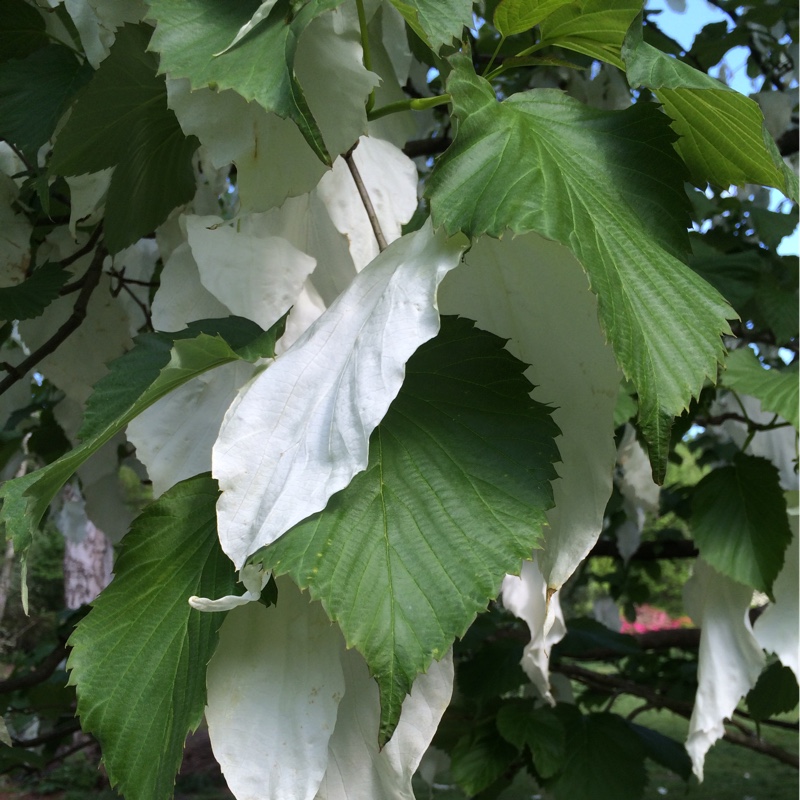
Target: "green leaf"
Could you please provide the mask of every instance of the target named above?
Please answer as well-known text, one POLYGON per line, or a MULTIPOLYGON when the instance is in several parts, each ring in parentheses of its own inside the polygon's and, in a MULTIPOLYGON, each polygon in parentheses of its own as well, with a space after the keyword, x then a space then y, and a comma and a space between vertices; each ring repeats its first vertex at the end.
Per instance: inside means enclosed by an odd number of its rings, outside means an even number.
POLYGON ((535 90, 516 94, 499 104, 489 83, 478 77, 464 57, 453 57, 454 70, 447 84, 460 125, 454 143, 438 162, 427 186, 434 224, 475 237, 485 233, 498 238, 507 226, 516 234, 533 230, 570 248, 587 271, 593 291, 598 295, 601 323, 612 344, 618 364, 639 393, 639 423, 648 443, 657 481, 665 472, 671 418, 681 413, 699 392, 706 377, 714 376, 724 351, 719 334, 729 331, 726 318, 735 314, 719 295, 676 257, 686 248, 687 207, 681 165, 671 146, 672 137, 663 113, 642 103, 618 113, 592 109, 555 90, 535 90))
POLYGON ((624 69, 624 64, 620 55, 625 36, 634 20, 641 11, 641 0, 578 0, 563 6, 545 19, 540 26, 541 42, 582 53, 596 59, 602 60, 624 69))
POLYGON ((652 90, 673 122, 671 127, 681 136, 675 147, 691 171, 692 177, 701 186, 709 181, 725 188, 733 184, 755 183, 778 188, 797 202, 798 198, 798 181, 791 169, 785 164, 764 124, 764 117, 757 103, 683 62, 671 57, 642 41, 641 27, 633 25, 622 52, 631 86, 646 86, 652 90))
POLYGON ((503 37, 519 34, 532 28, 561 7, 572 4, 573 0, 501 0, 494 11, 493 25, 503 37))
POLYGON ((797 269, 798 256, 782 256, 783 277, 788 277, 790 281, 779 281, 773 273, 762 275, 755 292, 755 302, 764 322, 774 333, 778 344, 787 343, 789 339, 796 338, 800 329, 800 303, 798 303, 797 269))
POLYGON ((451 776, 464 790, 468 797, 473 797, 502 777, 515 760, 518 754, 517 749, 499 736, 490 721, 476 727, 458 741, 451 752, 451 776))
POLYGON ((152 231, 165 220, 173 208, 190 200, 194 196, 195 184, 191 158, 199 143, 194 137, 185 137, 172 111, 168 108, 165 78, 156 75, 158 64, 156 56, 145 52, 152 29, 144 25, 134 26, 127 25, 119 30, 109 55, 80 94, 56 142, 50 164, 53 174, 80 175, 116 166, 106 198, 105 241, 110 253, 118 252, 152 231))
POLYGON ((497 715, 496 722, 498 731, 508 741, 520 748, 527 746, 530 750, 536 770, 541 777, 546 779, 553 776, 562 769, 566 755, 566 740, 564 727, 562 722, 552 709, 545 707, 533 708, 531 701, 511 701, 502 706, 497 715))
POLYGON ((726 370, 722 377, 722 383, 728 388, 754 397, 759 400, 763 411, 777 414, 790 422, 796 429, 800 429, 800 386, 796 364, 787 370, 769 369, 762 366, 754 352, 749 348, 745 347, 730 353, 726 362, 726 370))
POLYGON ((783 665, 776 660, 764 670, 753 689, 747 694, 746 699, 748 710, 755 719, 762 721, 781 713, 788 713, 795 709, 799 701, 798 682, 791 668, 783 665))
POLYGON ((785 237, 790 236, 798 226, 798 219, 796 213, 780 213, 764 208, 754 206, 749 209, 749 217, 757 232, 759 239, 770 249, 776 249, 785 237))
POLYGON ((13 60, 0 64, 0 137, 16 144, 25 154, 34 159, 39 148, 50 139, 60 118, 74 94, 90 79, 92 72, 88 62, 81 63, 70 49, 61 45, 51 44, 33 52, 22 60, 13 60))
POLYGON ((188 78, 193 88, 210 87, 221 90, 232 89, 249 101, 254 101, 267 110, 294 121, 310 146, 323 162, 330 165, 332 161, 294 72, 294 59, 300 34, 315 17, 338 6, 343 0, 308 0, 296 14, 292 16, 293 3, 289 0, 279 0, 267 17, 231 49, 227 49, 243 25, 248 23, 259 6, 258 0, 228 0, 222 4, 214 0, 188 0, 178 3, 168 0, 150 0, 150 14, 157 23, 150 47, 160 54, 160 71, 169 74, 171 78, 188 78))
POLYGON ((4 288, 0 288, 0 320, 24 320, 34 318, 40 315, 49 304, 59 296, 59 291, 71 275, 58 264, 48 263, 34 271, 28 279, 17 285, 4 288))
POLYGON ((732 465, 711 471, 696 487, 693 499, 691 522, 693 537, 703 558, 719 572, 739 582, 771 595, 773 583, 784 563, 784 553, 792 537, 786 514, 786 503, 776 467, 766 459, 738 453, 732 465))
POLYGON ((473 25, 471 0, 390 0, 395 8, 399 11, 416 34, 436 53, 444 46, 453 44, 454 39, 460 41, 464 27, 473 25))
POLYGON ((78 437, 85 441, 99 434, 138 401, 159 378, 160 373, 169 365, 175 369, 176 380, 181 379, 177 354, 182 362, 179 366, 192 370, 205 362, 205 352, 217 351, 211 358, 220 362, 209 365, 208 369, 239 359, 254 361, 262 357, 274 357, 275 341, 282 335, 285 318, 266 332, 250 320, 237 317, 190 322, 185 329, 176 333, 146 333, 135 337, 133 349, 109 364, 109 373, 97 383, 87 403, 83 421, 78 437), (180 350, 173 356, 173 348, 177 342, 183 342, 180 350), (222 342, 206 342, 211 336, 222 342), (199 339, 195 344, 185 340, 199 339))
POLYGON ((692 773, 692 762, 683 744, 655 730, 628 721, 629 727, 638 735, 646 751, 647 757, 681 777, 684 781, 688 781, 692 773))
POLYGON ((369 466, 329 501, 327 507, 285 534, 256 557, 267 568, 290 575, 324 605, 330 618, 339 623, 348 644, 362 652, 381 690, 381 743, 389 739, 415 676, 440 657, 498 592, 504 573, 519 571, 521 561, 539 541, 545 509, 551 505, 552 462, 559 457, 552 440, 557 431, 546 408, 529 399, 530 385, 522 374, 525 366, 504 350, 500 338, 474 328, 469 320, 444 317, 441 334, 421 347, 407 364, 404 386, 370 439, 369 466))
POLYGON ((566 728, 566 759, 563 771, 548 787, 553 789, 556 800, 639 800, 648 780, 644 762, 645 750, 640 739, 619 715, 607 713, 582 714, 575 706, 560 704, 554 709, 566 728))
POLYGON ((169 350, 165 344, 164 334, 145 334, 137 338, 137 347, 111 364, 111 372, 99 382, 87 405, 87 416, 82 431, 84 439, 82 444, 46 467, 0 485, 0 522, 5 524, 6 534, 12 538, 16 552, 23 560, 37 528, 51 501, 76 469, 138 414, 174 389, 210 369, 243 357, 240 353, 245 353, 248 359, 274 356, 274 342, 282 330, 283 320, 266 333, 249 321, 235 319, 231 323, 209 320, 194 322, 189 329, 191 338, 182 338, 186 332, 171 336, 169 350), (242 325, 243 339, 249 330, 254 334, 250 344, 236 351, 218 334, 204 331, 230 330, 228 325, 242 325), (260 342, 261 348, 254 353, 252 346, 260 342))
POLYGON ((555 645, 553 652, 560 657, 571 657, 584 658, 597 651, 612 651, 620 656, 635 655, 641 652, 639 645, 633 637, 611 630, 597 620, 581 617, 577 617, 569 620, 566 636, 555 645))
POLYGON ((10 59, 21 59, 38 49, 45 46, 50 40, 46 33, 44 18, 37 8, 22 0, 0 0, 0 18, 3 22, 0 32, 0 62, 10 59))
POLYGON ((173 797, 175 775, 181 763, 185 736, 201 722, 206 698, 205 677, 207 664, 216 648, 218 629, 225 615, 221 613, 201 613, 190 608, 188 598, 193 595, 212 597, 232 594, 236 583, 234 567, 220 549, 216 533, 215 505, 218 494, 216 482, 207 476, 199 476, 176 485, 138 516, 123 542, 113 581, 93 603, 91 611, 78 625, 69 642, 72 650, 68 663, 71 683, 77 686, 78 711, 83 729, 97 737, 111 784, 118 786, 128 800, 166 800, 173 797))

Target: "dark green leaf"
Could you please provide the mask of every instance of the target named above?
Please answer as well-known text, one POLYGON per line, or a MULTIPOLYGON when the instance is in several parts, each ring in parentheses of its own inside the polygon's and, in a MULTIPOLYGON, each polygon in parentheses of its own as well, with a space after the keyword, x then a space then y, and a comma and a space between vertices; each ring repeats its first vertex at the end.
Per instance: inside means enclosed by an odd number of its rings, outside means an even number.
POLYGON ((175 775, 182 760, 184 740, 188 732, 196 729, 202 718, 206 695, 205 684, 206 666, 217 645, 217 632, 224 614, 195 612, 187 602, 191 595, 214 597, 232 594, 236 583, 233 565, 220 549, 217 537, 215 506, 218 492, 215 480, 200 475, 173 487, 139 516, 125 538, 115 568, 115 579, 95 602, 70 639, 70 680, 78 689, 78 712, 84 729, 98 738, 111 784, 118 786, 128 800, 166 800, 173 797, 175 775))
POLYGON ((516 689, 529 682, 520 664, 524 647, 522 642, 509 639, 494 640, 489 645, 482 647, 476 655, 459 663, 457 677, 459 690, 467 696, 477 699, 486 699, 503 695, 516 689))
POLYGON ((462 57, 453 57, 454 70, 447 84, 460 125, 454 143, 437 163, 428 187, 434 224, 475 237, 485 233, 498 238, 507 227, 517 234, 533 230, 570 248, 587 271, 593 291, 598 295, 601 323, 614 348, 616 359, 639 393, 640 425, 648 441, 657 479, 664 476, 671 418, 681 413, 709 376, 714 376, 723 352, 720 334, 728 330, 726 318, 735 314, 717 293, 676 258, 687 245, 686 232, 688 202, 683 187, 682 167, 671 145, 673 137, 663 114, 652 106, 640 103, 623 112, 607 112, 590 108, 555 90, 534 90, 514 95, 498 104, 491 85, 475 74, 470 63, 462 57))
POLYGON ((684 781, 688 781, 692 773, 692 764, 688 754, 683 744, 657 731, 628 721, 629 726, 639 737, 646 750, 647 757, 681 777, 684 781))
POLYGON ((691 522, 693 537, 704 559, 719 572, 735 580, 771 595, 773 582, 784 563, 784 553, 791 539, 785 501, 776 467, 766 459, 738 453, 731 466, 715 469, 697 485, 693 499, 691 522))
POLYGON ((554 648, 553 654, 559 657, 569 656, 576 657, 584 657, 595 651, 611 651, 621 656, 626 655, 633 655, 640 652, 639 645, 631 636, 614 632, 598 621, 588 618, 577 617, 569 620, 566 635, 554 648))
POLYGON ((563 770, 550 786, 557 800, 639 800, 647 781, 647 775, 644 762, 645 750, 640 738, 621 717, 608 713, 596 713, 584 715, 574 706, 560 704, 555 710, 566 729, 566 761, 563 770))
POLYGON ((49 304, 59 296, 60 289, 68 280, 70 273, 56 264, 45 264, 32 273, 28 279, 18 285, 0 289, 0 320, 24 320, 34 318, 40 315, 49 304))
POLYGON ((545 707, 534 708, 532 701, 510 701, 502 706, 497 715, 496 722, 498 730, 505 739, 520 748, 527 746, 530 750, 535 768, 539 776, 546 779, 552 777, 563 768, 566 755, 566 740, 564 727, 561 720, 552 709, 545 707))
POLYGON ((381 700, 381 741, 386 741, 396 725, 402 702, 415 676, 441 655, 498 593, 504 573, 515 572, 539 540, 544 509, 551 505, 552 462, 558 458, 553 438, 557 431, 547 409, 529 398, 531 386, 523 376, 524 365, 509 354, 498 337, 473 328, 471 321, 444 317, 441 334, 419 349, 408 363, 403 388, 371 438, 368 468, 330 500, 325 510, 292 529, 256 557, 267 568, 290 575, 324 605, 331 619, 339 623, 348 644, 362 652, 379 684, 381 700))
POLYGON ((38 49, 45 46, 51 41, 45 32, 45 21, 38 9, 23 0, 0 0, 0 18, 2 22, 0 29, 0 63, 9 59, 21 59, 38 49))
POLYGON ((31 159, 35 161, 36 153, 52 136, 58 121, 75 93, 90 79, 92 71, 87 62, 81 63, 69 48, 55 43, 31 52, 24 60, 13 60, 0 64, 0 137, 14 143, 31 159))
POLYGON ((57 175, 80 175, 116 166, 106 199, 105 242, 110 252, 115 253, 154 230, 176 206, 189 201, 193 197, 195 186, 191 158, 199 143, 194 137, 185 137, 172 111, 168 108, 165 79, 156 75, 158 61, 155 55, 145 52, 152 29, 144 25, 127 25, 119 30, 110 53, 78 98, 66 124, 59 134, 51 160, 51 170, 57 175))
POLYGON ((790 712, 797 707, 799 698, 798 682, 792 669, 776 661, 766 668, 760 676, 756 684, 746 697, 747 709, 753 717, 760 721, 768 719, 778 714, 790 712))
POLYGON ((488 787, 504 774, 518 756, 518 749, 502 738, 491 723, 485 723, 464 736, 454 747, 451 754, 451 776, 465 791, 471 797, 488 787))

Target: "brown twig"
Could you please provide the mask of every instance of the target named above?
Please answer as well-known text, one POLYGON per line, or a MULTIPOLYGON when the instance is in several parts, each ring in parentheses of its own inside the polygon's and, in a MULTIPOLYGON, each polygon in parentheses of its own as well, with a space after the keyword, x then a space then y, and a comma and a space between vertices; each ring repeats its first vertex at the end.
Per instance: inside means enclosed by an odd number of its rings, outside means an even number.
POLYGON ((80 725, 76 720, 50 732, 41 736, 27 740, 21 740, 11 739, 15 747, 23 748, 36 747, 53 741, 81 730, 80 725))
MULTIPOLYGON (((70 255, 59 262, 62 268, 66 268, 94 249, 102 232, 102 226, 98 225, 90 236, 86 244, 70 255)), ((84 277, 62 287, 60 294, 63 295, 76 291, 82 287, 85 276, 84 277)))
POLYGON ((83 322, 86 316, 89 301, 101 278, 103 261, 107 253, 104 247, 98 245, 91 263, 82 279, 83 284, 70 316, 51 337, 29 356, 10 370, 8 375, 0 382, 0 394, 4 393, 44 358, 55 351, 83 322))
POLYGON ((354 160, 353 153, 358 144, 358 141, 344 156, 345 161, 349 169, 366 212, 380 251, 384 251, 388 246, 375 211, 368 193, 354 160))
POLYGON ((695 424, 705 427, 712 425, 720 425, 726 421, 732 420, 746 424, 750 429, 758 431, 766 431, 791 426, 790 422, 768 423, 757 423, 740 414, 733 412, 727 412, 717 415, 698 418, 695 420, 695 424))

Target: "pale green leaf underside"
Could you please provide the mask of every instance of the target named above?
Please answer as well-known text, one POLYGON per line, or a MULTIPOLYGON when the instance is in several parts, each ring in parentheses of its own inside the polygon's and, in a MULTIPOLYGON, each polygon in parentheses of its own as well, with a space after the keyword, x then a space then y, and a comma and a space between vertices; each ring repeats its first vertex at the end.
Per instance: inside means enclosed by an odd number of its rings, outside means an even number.
POLYGON ((95 735, 103 748, 103 758, 112 785, 118 785, 127 800, 166 800, 173 795, 175 775, 181 763, 185 736, 201 722, 206 695, 205 668, 214 651, 223 614, 199 613, 187 604, 191 595, 216 597, 233 593, 236 581, 233 566, 220 549, 216 534, 215 505, 218 493, 215 480, 200 475, 174 487, 135 519, 115 566, 115 579, 95 602, 70 639, 70 682, 77 686, 78 712, 84 730, 95 735))
POLYGON ((735 391, 750 395, 759 400, 764 411, 777 414, 790 422, 796 429, 800 428, 800 386, 797 369, 782 371, 775 369, 768 370, 762 367, 752 350, 748 348, 743 348, 729 354, 726 364, 726 369, 722 377, 722 383, 735 391))
POLYGON ((766 459, 740 453, 735 457, 733 465, 714 470, 697 485, 693 499, 691 523, 693 537, 704 560, 721 573, 739 582, 771 595, 773 583, 784 563, 784 553, 792 537, 786 512, 786 504, 776 468, 766 459))
POLYGON ((269 15, 233 46, 229 47, 240 31, 260 8, 259 0, 185 0, 179 3, 168 0, 150 0, 150 13, 157 23, 150 45, 160 56, 160 70, 173 78, 189 78, 193 88, 233 89, 248 101, 255 101, 265 109, 295 122, 310 146, 324 162, 330 164, 331 159, 294 72, 294 60, 299 37, 304 29, 316 16, 339 5, 343 0, 311 0, 291 19, 290 0, 278 0, 269 15))
POLYGON ((144 410, 174 389, 206 371, 244 357, 250 360, 274 355, 275 333, 282 329, 283 320, 269 332, 264 332, 250 321, 206 320, 193 323, 187 332, 195 338, 180 338, 186 334, 146 334, 138 338, 137 347, 111 364, 110 373, 100 381, 88 402, 82 444, 44 468, 7 482, 0 487, 0 522, 5 523, 6 535, 12 538, 16 552, 21 555, 27 551, 33 536, 52 499, 79 466, 144 410), (237 350, 233 350, 217 331, 230 332, 238 323, 243 327, 245 341, 236 342, 237 350), (249 345, 258 344, 255 353, 249 345))
POLYGON ((565 4, 545 19, 540 26, 542 42, 578 52, 625 69, 620 54, 625 36, 635 18, 641 11, 641 0, 578 0, 572 3, 565 4))
POLYGON ((360 650, 379 684, 381 701, 381 741, 387 741, 397 723, 402 703, 416 675, 443 656, 455 637, 463 634, 477 613, 498 593, 503 574, 516 571, 539 540, 545 509, 553 503, 549 480, 556 475, 551 465, 559 457, 552 438, 558 433, 546 409, 529 398, 531 387, 521 373, 525 366, 503 349, 499 337, 474 329, 468 320, 444 317, 441 335, 422 346, 408 363, 404 386, 371 438, 368 467, 341 492, 333 496, 325 510, 301 523, 255 557, 267 567, 290 575, 324 605, 330 617, 340 624, 348 644, 360 650))
POLYGON ((437 52, 443 45, 452 45, 453 39, 460 40, 464 26, 472 26, 472 0, 390 0, 396 9, 400 12, 414 31, 437 52))
POLYGON ((708 376, 714 376, 723 352, 720 334, 728 331, 726 318, 736 316, 721 296, 677 258, 685 242, 685 212, 681 164, 670 144, 672 139, 665 117, 653 106, 638 105, 620 113, 592 109, 555 90, 532 90, 497 103, 492 89, 463 59, 453 59, 455 66, 448 85, 460 124, 455 142, 437 164, 428 186, 434 224, 475 237, 485 233, 498 238, 507 227, 516 233, 533 231, 569 246, 588 273, 593 291, 598 295, 601 324, 614 349, 616 360, 639 394, 640 424, 648 440, 656 476, 664 473, 670 418, 682 412, 708 376))
POLYGON ((524 32, 538 24, 548 16, 561 7, 570 4, 573 0, 501 0, 494 11, 493 22, 494 26, 502 36, 506 37, 524 32))
POLYGON ((694 179, 700 183, 711 182, 724 187, 734 184, 755 183, 777 188, 793 199, 798 200, 797 178, 784 162, 765 127, 763 114, 757 103, 705 74, 643 42, 640 31, 632 29, 623 51, 631 86, 645 86, 652 89, 673 121, 672 127, 681 136, 675 147, 690 169, 694 179))

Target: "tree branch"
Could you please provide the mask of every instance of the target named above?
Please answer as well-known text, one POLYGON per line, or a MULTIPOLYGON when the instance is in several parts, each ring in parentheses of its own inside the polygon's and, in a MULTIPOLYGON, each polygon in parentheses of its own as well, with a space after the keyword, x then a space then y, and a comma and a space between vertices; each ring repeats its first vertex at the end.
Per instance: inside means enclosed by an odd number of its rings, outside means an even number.
POLYGON ((388 246, 372 203, 359 171, 353 157, 353 152, 358 145, 358 141, 344 156, 345 161, 351 173, 361 200, 366 212, 380 251, 384 251, 388 246))
MULTIPOLYGON (((643 542, 629 560, 642 561, 667 560, 689 558, 695 558, 700 553, 692 540, 670 539, 664 541, 648 542, 643 542)), ((609 557, 621 559, 616 540, 605 539, 597 542, 588 555, 592 557, 609 557)))
POLYGON ((0 682, 0 694, 4 694, 33 687, 46 681, 54 672, 67 655, 66 642, 60 642, 49 654, 48 653, 32 671, 19 676, 14 675, 0 682))
MULTIPOLYGON (((662 695, 656 691, 628 680, 611 675, 597 673, 575 665, 560 663, 552 666, 553 670, 599 691, 613 694, 622 692, 640 697, 656 709, 664 708, 689 720, 692 713, 692 704, 662 695)), ((726 731, 723 738, 731 743, 747 748, 771 757, 796 769, 800 768, 800 762, 797 755, 758 738, 735 731, 726 731)))
POLYGON ((81 289, 70 316, 51 337, 29 356, 16 366, 6 365, 9 374, 0 383, 0 394, 2 394, 22 378, 45 357, 53 352, 81 325, 86 316, 89 301, 101 278, 103 261, 107 253, 104 247, 98 245, 91 263, 82 279, 83 283, 81 289))

